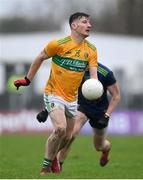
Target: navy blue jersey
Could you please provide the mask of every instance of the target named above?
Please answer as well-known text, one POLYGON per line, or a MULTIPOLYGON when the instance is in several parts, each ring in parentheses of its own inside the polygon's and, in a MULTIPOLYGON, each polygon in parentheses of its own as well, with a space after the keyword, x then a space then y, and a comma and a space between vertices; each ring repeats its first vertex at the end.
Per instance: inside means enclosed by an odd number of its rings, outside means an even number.
POLYGON ((105 113, 108 107, 109 103, 107 95, 107 87, 116 83, 116 80, 112 71, 108 68, 100 63, 98 63, 98 68, 97 70, 98 74, 98 78, 101 83, 102 83, 104 90, 104 92, 102 96, 99 100, 94 101, 90 101, 84 98, 81 91, 81 87, 84 81, 88 79, 89 79, 90 75, 89 76, 89 71, 86 71, 84 76, 83 79, 83 80, 79 89, 78 102, 80 109, 83 109, 85 113, 86 114, 90 114, 88 115, 99 117, 105 113))

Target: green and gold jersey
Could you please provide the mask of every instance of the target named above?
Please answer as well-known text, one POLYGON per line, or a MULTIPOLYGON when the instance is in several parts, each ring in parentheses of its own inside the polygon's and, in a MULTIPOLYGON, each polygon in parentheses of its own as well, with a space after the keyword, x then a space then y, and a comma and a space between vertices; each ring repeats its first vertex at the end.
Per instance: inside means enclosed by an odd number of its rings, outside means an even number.
POLYGON ((71 36, 66 37, 58 40, 54 40, 48 43, 45 48, 45 53, 49 56, 47 57, 52 57, 51 73, 48 81, 45 88, 45 93, 48 94, 53 94, 59 96, 60 96, 64 99, 69 102, 75 101, 77 98, 78 89, 87 66, 92 67, 97 67, 97 51, 95 46, 90 43, 86 40, 85 40, 81 43, 77 44, 79 43, 74 42, 71 36))

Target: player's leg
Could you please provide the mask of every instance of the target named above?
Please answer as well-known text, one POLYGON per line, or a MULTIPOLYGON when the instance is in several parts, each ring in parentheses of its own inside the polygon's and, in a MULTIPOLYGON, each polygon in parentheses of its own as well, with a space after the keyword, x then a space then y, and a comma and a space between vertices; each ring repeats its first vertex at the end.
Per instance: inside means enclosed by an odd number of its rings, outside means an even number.
POLYGON ((49 136, 48 140, 46 144, 46 148, 47 150, 45 154, 45 157, 51 157, 49 158, 54 159, 55 156, 58 151, 58 149, 63 138, 65 136, 67 123, 66 122, 66 118, 64 113, 64 109, 56 108, 58 109, 56 109, 49 114, 54 127, 54 129, 50 136, 49 136))
POLYGON ((66 121, 64 105, 63 101, 57 97, 52 95, 45 95, 44 98, 45 104, 47 109, 54 128, 46 143, 45 150, 45 156, 43 164, 43 167, 41 171, 41 174, 45 174, 47 170, 48 173, 50 168, 51 171, 52 162, 56 156, 61 142, 63 137, 64 137, 66 130, 66 125, 67 125, 66 121))
MULTIPOLYGON (((69 142, 72 136, 73 129, 74 125, 74 121, 76 121, 72 118, 67 118, 67 126, 65 135, 62 139, 59 147, 58 152, 63 148, 68 145, 69 142)), ((61 165, 63 163, 59 163, 58 156, 58 154, 54 159, 52 163, 52 168, 51 166, 52 172, 56 173, 60 173, 62 169, 60 168, 62 168, 61 165)))
POLYGON ((72 137, 73 128, 74 128, 75 119, 71 118, 68 118, 67 116, 66 121, 67 119, 67 124, 66 131, 65 135, 62 140, 59 148, 59 151, 62 149, 68 144, 72 137))
MULTIPOLYGON (((59 147, 58 152, 63 148, 68 145, 69 142, 72 136, 72 134, 74 126, 75 118, 71 117, 72 118, 66 117, 67 127, 66 125, 66 130, 65 134, 62 139, 59 147)), ((52 171, 55 173, 60 173, 61 170, 58 159, 57 158, 56 156, 54 160, 52 163, 52 171)))
MULTIPOLYGON (((45 159, 44 159, 42 172, 44 171, 45 172, 46 170, 51 169, 52 163, 52 162, 56 156, 56 155, 58 151, 58 149, 63 137, 64 137, 66 130, 66 119, 64 113, 64 109, 59 108, 55 108, 52 112, 49 113, 49 115, 53 124, 54 128, 53 132, 51 134, 48 139, 46 143, 45 152, 45 159)), ((43 175, 44 174, 46 173, 43 173, 43 175)))
MULTIPOLYGON (((68 136, 67 136, 69 140, 65 147, 61 149, 59 153, 58 152, 58 157, 61 167, 63 163, 70 151, 71 147, 71 145, 80 131, 80 130, 87 121, 87 117, 82 113, 83 112, 77 111, 77 116, 76 114, 74 128, 72 133, 72 137, 68 136)), ((69 121, 70 122, 70 118, 69 121)), ((70 125, 70 123, 68 124, 70 125)))
MULTIPOLYGON (((69 103, 65 102, 65 109, 66 121, 67 127, 66 125, 66 130, 65 134, 62 139, 59 147, 58 152, 68 144, 72 136, 73 128, 74 128, 75 118, 75 114, 77 111, 77 102, 69 103)), ((52 163, 52 171, 55 173, 59 173, 60 171, 59 163, 58 162, 57 157, 55 157, 54 161, 52 163)))
POLYGON ((100 164, 101 166, 105 166, 108 163, 109 159, 109 152, 111 148, 111 143, 110 143, 108 139, 107 141, 106 132, 106 128, 102 129, 99 129, 93 128, 94 134, 93 138, 93 142, 94 146, 97 151, 101 151, 102 152, 100 160, 100 164))

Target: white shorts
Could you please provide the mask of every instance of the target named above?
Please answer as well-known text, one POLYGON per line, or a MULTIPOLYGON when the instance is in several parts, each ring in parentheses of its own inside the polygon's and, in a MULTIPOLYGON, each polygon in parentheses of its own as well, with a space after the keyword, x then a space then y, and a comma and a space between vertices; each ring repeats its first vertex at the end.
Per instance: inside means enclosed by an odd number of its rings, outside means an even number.
POLYGON ((66 101, 60 97, 59 96, 44 94, 44 99, 45 107, 49 113, 50 112, 52 111, 56 108, 60 108, 65 110, 65 115, 70 118, 71 118, 75 116, 77 112, 77 101, 71 102, 66 101))

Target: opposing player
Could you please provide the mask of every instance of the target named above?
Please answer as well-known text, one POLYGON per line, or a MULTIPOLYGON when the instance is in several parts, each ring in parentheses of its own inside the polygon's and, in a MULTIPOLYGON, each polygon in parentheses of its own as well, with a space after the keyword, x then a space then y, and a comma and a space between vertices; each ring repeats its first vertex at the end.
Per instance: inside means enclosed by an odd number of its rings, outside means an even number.
MULTIPOLYGON (((113 111, 114 111, 120 100, 120 90, 113 73, 110 69, 100 63, 98 63, 98 78, 102 84, 104 88, 104 92, 101 98, 95 101, 90 101, 85 99, 82 94, 81 89, 81 85, 79 89, 78 101, 79 107, 78 106, 78 111, 75 122, 72 139, 71 139, 70 143, 59 152, 58 157, 61 167, 70 149, 70 147, 80 130, 83 126, 88 120, 90 124, 93 129, 94 134, 93 137, 93 141, 95 149, 102 152, 100 160, 100 165, 104 167, 107 163, 109 159, 109 152, 111 149, 111 143, 107 140, 106 135, 107 128, 109 119, 113 111), (109 92, 111 96, 110 101, 108 99, 107 92, 109 92)), ((45 121, 48 115, 47 111, 45 110, 44 110, 37 115, 37 119, 41 122, 45 121)), ((82 83, 87 79, 89 78, 89 72, 87 71, 84 76, 82 83)))
POLYGON ((45 106, 48 112, 54 127, 52 134, 49 137, 46 143, 45 154, 43 165, 41 171, 41 175, 55 171, 53 167, 56 161, 56 157, 59 150, 66 145, 71 138, 75 120, 75 116, 77 112, 77 97, 78 89, 81 83, 85 71, 88 65, 89 67, 89 73, 91 78, 97 78, 97 51, 95 46, 88 42, 85 38, 89 36, 91 28, 90 16, 88 14, 77 12, 79 13, 72 14, 69 19, 69 22, 71 30, 71 35, 64 38, 58 40, 54 40, 48 43, 44 49, 36 58, 32 64, 27 75, 24 79, 17 80, 13 83, 17 88, 17 89, 21 86, 26 86, 30 84, 41 65, 44 60, 52 57, 51 73, 49 79, 45 88, 45 92, 44 97, 45 106))

